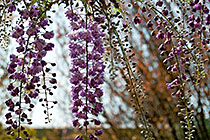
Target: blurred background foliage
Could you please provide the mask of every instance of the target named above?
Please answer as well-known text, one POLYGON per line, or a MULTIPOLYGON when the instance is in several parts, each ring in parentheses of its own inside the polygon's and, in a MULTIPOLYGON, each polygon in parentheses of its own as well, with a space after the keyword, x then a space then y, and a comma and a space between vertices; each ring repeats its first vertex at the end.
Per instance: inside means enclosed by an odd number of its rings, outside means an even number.
MULTIPOLYGON (((180 120, 177 114, 178 110, 176 106, 178 101, 172 97, 170 92, 165 84, 174 78, 167 72, 166 68, 163 64, 163 60, 158 51, 158 47, 160 43, 156 38, 150 35, 150 30, 146 26, 146 22, 150 19, 145 15, 140 15, 143 21, 143 23, 137 26, 132 24, 132 31, 130 34, 130 44, 134 47, 133 51, 136 53, 135 59, 138 69, 141 73, 145 92, 147 97, 144 102, 144 108, 150 121, 156 140, 179 140, 183 139, 184 135, 183 129, 181 129, 180 120)), ((130 101, 132 99, 124 86, 124 82, 122 76, 118 76, 115 80, 110 81, 107 74, 105 81, 106 80, 104 87, 104 113, 99 117, 103 123, 102 127, 104 128, 103 135, 99 138, 102 140, 139 140, 144 139, 140 134, 140 130, 137 129, 140 124, 138 118, 135 114, 130 101)), ((59 103, 59 113, 63 114, 63 118, 59 118, 68 125, 66 128, 58 129, 30 129, 30 133, 32 137, 32 140, 70 140, 79 133, 71 128, 72 115, 69 109, 71 102, 69 94, 70 88, 68 79, 70 75, 69 70, 68 46, 66 40, 66 36, 69 31, 68 25, 62 15, 63 8, 61 7, 57 11, 54 23, 56 27, 56 45, 54 57, 60 59, 56 59, 58 65, 57 69, 58 77, 58 91, 57 89, 58 96, 55 95, 59 103)), ((197 126, 194 136, 196 140, 206 140, 210 139, 210 120, 209 116, 210 110, 209 106, 210 104, 210 79, 208 78, 210 74, 210 65, 208 62, 206 79, 202 80, 199 88, 192 87, 193 91, 192 100, 195 118, 193 123, 197 126)), ((4 102, 7 97, 5 90, 5 88, 8 82, 7 63, 8 53, 4 50, 0 50, 0 88, 1 94, 0 115, 3 116, 4 102)), ((132 8, 122 7, 124 10, 128 11, 128 18, 133 19, 139 9, 134 4, 134 0, 126 0, 132 4, 132 8)), ((0 123, 0 140, 10 140, 11 138, 7 136, 2 125, 0 123)), ((168 9, 173 9, 173 6, 166 0, 165 1, 168 9)), ((210 58, 210 57, 207 53, 205 57, 210 58)))

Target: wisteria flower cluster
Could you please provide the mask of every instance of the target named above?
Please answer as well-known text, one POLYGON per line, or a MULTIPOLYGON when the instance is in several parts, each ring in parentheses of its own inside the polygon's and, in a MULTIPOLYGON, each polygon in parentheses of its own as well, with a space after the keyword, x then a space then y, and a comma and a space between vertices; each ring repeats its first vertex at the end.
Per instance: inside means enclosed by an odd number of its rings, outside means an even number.
MULTIPOLYGON (((183 128, 186 128, 185 137, 187 139, 192 139, 195 126, 192 124, 193 116, 193 110, 189 107, 191 106, 189 102, 191 94, 191 90, 189 90, 191 86, 199 85, 199 81, 205 77, 205 61, 201 53, 206 50, 206 45, 209 44, 209 36, 206 30, 209 30, 209 10, 205 1, 194 0, 189 2, 178 2, 174 3, 178 6, 178 10, 173 10, 177 13, 174 15, 173 11, 169 11, 165 6, 165 4, 162 0, 158 0, 154 4, 145 2, 143 7, 141 11, 144 14, 149 12, 148 17, 149 19, 146 24, 146 27, 152 30, 151 35, 162 41, 158 49, 160 51, 160 55, 164 58, 163 62, 167 67, 167 71, 175 77, 172 81, 168 82, 167 85, 168 89, 172 90, 172 96, 178 97, 179 101, 178 108, 179 106, 180 111, 178 114, 185 120, 181 123, 183 128), (181 18, 180 11, 184 12, 186 17, 181 18), (186 9, 184 7, 192 7, 186 9), (199 38, 195 39, 197 35, 199 38), (155 4, 158 7, 154 7, 155 4), (190 38, 189 40, 184 38, 190 38)), ((140 0, 141 4, 144 2, 140 0)), ((136 20, 134 18, 134 23, 136 20)))
POLYGON ((12 14, 12 12, 16 10, 15 6, 12 4, 8 5, 8 7, 3 6, 2 1, 0 1, 0 27, 1 34, 0 39, 0 46, 1 46, 6 49, 9 43, 9 38, 11 33, 8 31, 8 27, 9 29, 11 25, 11 21, 10 17, 12 14))
MULTIPOLYGON (((54 44, 48 41, 54 36, 53 31, 45 31, 46 27, 49 21, 45 18, 41 18, 44 13, 39 6, 35 5, 27 5, 22 9, 18 10, 20 17, 20 23, 13 30, 11 34, 12 38, 16 39, 17 44, 18 42, 18 47, 16 47, 16 53, 10 55, 10 62, 8 68, 9 78, 11 81, 7 88, 11 96, 11 98, 6 101, 9 113, 5 114, 6 120, 6 124, 10 125, 7 127, 8 133, 12 136, 14 136, 16 131, 18 132, 16 140, 21 140, 21 131, 27 138, 29 135, 22 124, 26 123, 28 124, 32 124, 32 121, 27 114, 27 111, 31 111, 34 106, 32 100, 38 98, 41 92, 45 93, 45 97, 47 112, 49 108, 47 100, 47 93, 52 93, 51 88, 47 87, 47 80, 51 84, 56 84, 55 73, 52 74, 52 78, 46 79, 50 69, 47 65, 49 65, 44 59, 48 51, 52 51, 54 44), (42 81, 44 84, 41 86, 42 81)), ((12 11, 16 11, 15 4, 8 7, 12 11)), ((51 63, 52 67, 56 64, 51 63)), ((49 111, 47 114, 49 120, 49 111)), ((53 88, 57 88, 54 85, 53 88)), ((40 100, 44 100, 41 97, 40 100)))
MULTIPOLYGON (((71 108, 76 118, 73 122, 73 126, 81 128, 83 127, 87 128, 92 121, 95 125, 99 125, 102 123, 97 119, 93 118, 93 116, 98 116, 102 109, 103 105, 100 100, 100 98, 103 94, 101 87, 104 81, 104 71, 105 67, 102 56, 104 52, 103 41, 104 33, 102 33, 99 25, 104 22, 104 18, 99 16, 92 21, 90 20, 88 21, 82 18, 82 16, 74 12, 69 9, 66 13, 66 15, 70 22, 70 26, 73 33, 70 33, 68 36, 70 40, 69 46, 70 52, 71 61, 71 65, 70 71, 72 74, 70 78, 70 83, 72 84, 72 88, 71 95, 73 100, 73 104, 71 108)), ((102 129, 96 130, 94 134, 89 133, 89 140, 96 140, 96 137, 102 135, 102 129)), ((77 136, 76 140, 81 140, 85 137, 81 136, 77 136)))

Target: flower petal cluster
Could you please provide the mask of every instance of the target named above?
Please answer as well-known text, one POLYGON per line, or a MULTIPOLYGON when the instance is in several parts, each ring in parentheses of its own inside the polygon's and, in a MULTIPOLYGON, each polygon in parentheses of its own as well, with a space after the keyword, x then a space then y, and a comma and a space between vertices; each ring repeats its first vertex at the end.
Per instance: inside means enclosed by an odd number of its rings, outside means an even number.
MULTIPOLYGON (((90 116, 98 116, 102 110, 103 104, 99 100, 103 93, 101 86, 104 82, 104 71, 105 67, 102 56, 104 52, 103 42, 103 38, 105 34, 101 32, 99 25, 103 22, 104 18, 99 16, 96 21, 90 21, 87 23, 85 23, 81 16, 75 13, 70 10, 69 9, 66 13, 67 18, 70 20, 70 26, 74 33, 70 33, 68 36, 70 40, 69 46, 71 61, 71 66, 70 71, 71 73, 70 82, 72 85, 71 95, 73 100, 73 104, 71 109, 74 114, 76 118, 73 122, 73 126, 81 128, 86 127, 92 122, 96 125, 100 125, 100 120, 91 119, 90 116)), ((94 135, 98 136, 101 135, 102 131, 97 130, 94 135)), ((91 139, 94 139, 96 137, 91 134, 91 139)), ((78 137, 75 139, 82 139, 82 137, 78 137)))
MULTIPOLYGON (((54 37, 54 33, 51 31, 46 31, 45 27, 49 24, 45 24, 49 21, 46 19, 42 19, 41 16, 42 13, 40 9, 37 5, 32 5, 27 8, 20 10, 18 10, 20 15, 21 20, 20 24, 16 26, 12 32, 11 36, 15 39, 18 44, 18 47, 16 47, 16 53, 10 55, 10 62, 8 68, 8 72, 10 76, 11 83, 8 85, 7 89, 12 97, 5 102, 9 112, 5 115, 6 119, 6 124, 8 124, 7 130, 10 135, 14 136, 13 129, 18 129, 18 139, 20 139, 20 133, 22 130, 26 137, 30 136, 26 133, 28 132, 23 129, 22 123, 32 124, 31 120, 26 113, 26 109, 22 109, 23 107, 28 109, 29 112, 34 108, 34 104, 32 103, 32 99, 36 99, 39 95, 40 91, 41 80, 44 80, 45 84, 45 74, 51 69, 47 68, 48 63, 44 59, 48 51, 50 51, 54 48, 54 44, 46 41, 54 37), (24 26, 25 23, 29 23, 28 26, 24 26), (43 35, 41 32, 43 29, 45 32, 43 35), (16 114, 18 119, 13 118, 16 114), (43 78, 39 78, 41 74, 43 78)), ((49 83, 56 84, 56 79, 51 77, 49 83)), ((43 85, 43 90, 48 90, 50 93, 50 88, 47 88, 46 85, 43 85)), ((15 7, 10 6, 11 11, 15 11, 15 7)))

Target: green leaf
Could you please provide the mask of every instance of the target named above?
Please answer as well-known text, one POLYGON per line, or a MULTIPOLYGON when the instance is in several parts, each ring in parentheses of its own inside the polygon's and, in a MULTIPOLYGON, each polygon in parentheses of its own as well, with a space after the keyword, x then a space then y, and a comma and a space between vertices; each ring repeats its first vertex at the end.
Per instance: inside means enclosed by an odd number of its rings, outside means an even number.
POLYGON ((30 4, 31 5, 35 4, 37 1, 38 0, 32 0, 30 4))
POLYGON ((189 3, 192 1, 190 0, 184 0, 189 3))
POLYGON ((126 22, 127 22, 124 11, 119 7, 118 10, 123 16, 123 17, 125 21, 126 22))
POLYGON ((116 15, 117 10, 118 9, 114 7, 114 12, 116 15))

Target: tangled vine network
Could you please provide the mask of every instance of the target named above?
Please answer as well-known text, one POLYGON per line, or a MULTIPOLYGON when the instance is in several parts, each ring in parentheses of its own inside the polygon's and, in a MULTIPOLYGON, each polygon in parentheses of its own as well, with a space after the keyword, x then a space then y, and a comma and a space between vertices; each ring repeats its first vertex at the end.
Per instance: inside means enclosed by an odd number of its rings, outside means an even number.
MULTIPOLYGON (((67 28, 69 32, 67 35, 70 65, 69 71, 70 75, 69 80, 69 86, 71 87, 70 96, 72 100, 70 108, 74 116, 72 123, 75 128, 78 128, 81 133, 75 137, 75 140, 98 140, 102 134, 103 130, 101 126, 103 125, 99 117, 103 112, 104 107, 102 98, 105 93, 103 86, 105 82, 105 71, 109 71, 109 79, 114 80, 121 75, 124 81, 124 87, 130 97, 130 103, 133 108, 136 120, 138 120, 138 135, 143 136, 147 140, 152 140, 157 139, 158 133, 151 122, 152 117, 148 113, 145 107, 149 93, 146 93, 143 86, 146 81, 142 80, 142 73, 137 66, 135 48, 130 41, 132 30, 143 25, 150 31, 150 35, 158 41, 158 55, 161 59, 165 69, 173 79, 165 84, 172 93, 167 96, 172 96, 177 102, 177 115, 180 119, 180 125, 184 132, 183 139, 191 140, 195 138, 194 134, 197 128, 194 122, 195 116, 191 97, 195 95, 193 90, 203 87, 202 81, 208 78, 209 73, 208 68, 210 53, 209 45, 210 43, 210 0, 131 0, 130 2, 125 0, 20 0, 0 0, 0 25, 1 33, 0 40, 1 48, 7 49, 15 46, 15 52, 10 54, 7 70, 10 82, 7 87, 8 94, 8 98, 5 102, 7 109, 5 116, 7 128, 7 134, 12 136, 15 140, 30 139, 30 136, 25 127, 27 123, 29 125, 33 123, 30 115, 35 105, 35 101, 41 102, 44 109, 46 123, 51 123, 51 110, 58 102, 53 100, 49 100, 49 96, 53 95, 57 88, 57 79, 54 67, 57 63, 45 61, 48 52, 53 51, 56 46, 52 41, 55 35, 55 30, 49 30, 48 26, 54 22, 49 14, 57 11, 51 9, 55 5, 60 6, 64 6, 64 13, 69 25, 67 28), (10 46, 10 40, 16 40, 16 45, 10 46), (15 14, 17 21, 13 24, 12 19, 15 14), (168 4, 171 4, 174 9, 169 8, 168 4), (127 10, 131 8, 138 10, 127 10)), ((206 138, 210 138, 207 133, 206 138)))

